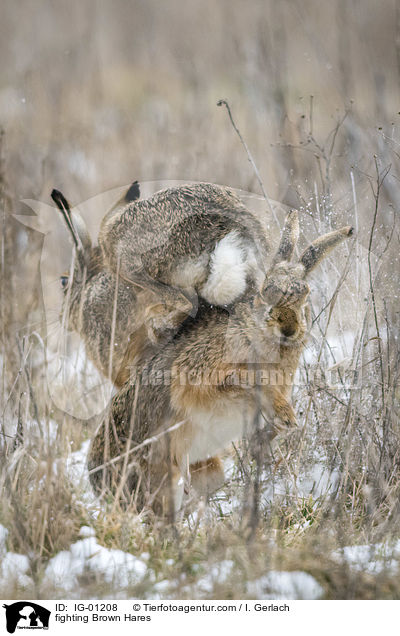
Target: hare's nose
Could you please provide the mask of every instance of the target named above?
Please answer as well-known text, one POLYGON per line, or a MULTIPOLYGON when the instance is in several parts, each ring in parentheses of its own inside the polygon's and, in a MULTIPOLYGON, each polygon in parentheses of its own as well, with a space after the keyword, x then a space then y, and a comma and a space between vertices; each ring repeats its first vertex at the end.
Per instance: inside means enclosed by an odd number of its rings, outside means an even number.
POLYGON ((286 325, 282 327, 281 326, 281 331, 282 335, 288 338, 294 336, 296 332, 296 326, 294 325, 286 325))

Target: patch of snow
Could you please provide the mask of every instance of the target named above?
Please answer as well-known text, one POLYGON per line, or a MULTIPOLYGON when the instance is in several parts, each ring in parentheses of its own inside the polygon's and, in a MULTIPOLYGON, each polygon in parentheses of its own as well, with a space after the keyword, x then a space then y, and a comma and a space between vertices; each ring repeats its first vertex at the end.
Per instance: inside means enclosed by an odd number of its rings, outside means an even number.
POLYGON ((2 557, 6 552, 7 551, 6 546, 6 542, 9 532, 4 526, 0 524, 0 557, 2 557))
POLYGON ((13 584, 17 584, 23 587, 28 587, 33 585, 33 581, 27 574, 30 567, 28 556, 9 552, 8 551, 2 559, 0 567, 0 587, 7 586, 8 588, 13 584))
POLYGON ((308 498, 311 494, 315 499, 329 492, 330 493, 335 492, 338 486, 340 479, 340 472, 336 469, 330 470, 324 462, 318 461, 318 462, 310 466, 306 473, 299 478, 297 487, 299 495, 308 498))
POLYGON ((27 556, 11 552, 7 552, 6 546, 6 542, 9 532, 5 527, 0 524, 0 555, 1 559, 0 566, 0 588, 4 587, 9 589, 13 584, 17 584, 24 588, 33 585, 33 580, 26 574, 29 570, 30 566, 29 560, 27 556))
POLYGON ((321 598, 324 592, 323 588, 319 584, 310 574, 300 571, 272 571, 256 580, 247 582, 247 592, 251 597, 256 599, 297 600, 315 600, 321 598))
POLYGON ((98 513, 99 503, 91 488, 87 466, 87 455, 89 451, 90 444, 90 440, 86 440, 78 450, 70 454, 66 463, 66 473, 74 488, 76 495, 85 506, 90 508, 91 512, 95 517, 98 513))
POLYGON ((118 588, 125 588, 142 580, 147 572, 147 565, 140 559, 121 550, 105 548, 99 544, 94 536, 87 536, 90 529, 86 526, 80 529, 85 537, 72 545, 69 550, 62 551, 50 560, 45 571, 44 580, 44 585, 51 585, 69 592, 79 586, 79 577, 90 572, 96 580, 102 580, 118 588))
POLYGON ((335 551, 332 556, 336 559, 346 563, 351 567, 358 571, 363 571, 372 574, 377 574, 383 571, 389 571, 393 573, 397 573, 399 569, 400 551, 400 540, 393 545, 389 545, 383 543, 379 544, 363 545, 347 546, 340 550, 335 551))
MULTIPOLYGON (((208 568, 208 572, 193 582, 182 585, 182 579, 164 579, 156 583, 152 586, 149 598, 155 599, 171 598, 178 590, 180 594, 184 594, 191 598, 200 598, 203 596, 208 596, 213 593, 215 585, 226 583, 232 579, 232 571, 235 563, 231 560, 224 560, 214 564, 208 568)), ((192 572, 197 572, 202 568, 199 563, 192 566, 192 572)), ((172 559, 168 559, 169 564, 175 563, 172 559)))
POLYGON ((94 529, 89 527, 90 526, 83 526, 80 528, 79 535, 79 536, 84 538, 89 537, 94 537, 95 535, 95 531, 94 529))
POLYGON ((198 590, 205 593, 212 593, 213 589, 216 584, 224 584, 231 575, 234 564, 233 560, 225 560, 213 565, 212 565, 208 573, 204 576, 197 580, 195 585, 198 590))
POLYGON ((108 404, 113 393, 113 385, 104 377, 87 356, 84 345, 74 333, 63 334, 61 327, 48 339, 47 364, 47 381, 50 393, 57 407, 75 417, 82 419, 88 419, 94 415, 101 413, 108 404))
POLYGON ((171 596, 170 589, 171 591, 171 581, 167 580, 168 579, 163 579, 154 585, 151 592, 151 598, 155 600, 167 598, 171 596))

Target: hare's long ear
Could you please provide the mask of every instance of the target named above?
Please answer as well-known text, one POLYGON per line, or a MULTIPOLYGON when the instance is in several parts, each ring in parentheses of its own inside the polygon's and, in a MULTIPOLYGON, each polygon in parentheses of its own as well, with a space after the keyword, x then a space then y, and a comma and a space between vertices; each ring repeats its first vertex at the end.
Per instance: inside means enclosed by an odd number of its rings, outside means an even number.
POLYGON ((298 213, 296 210, 292 210, 287 214, 278 250, 274 257, 272 265, 275 265, 280 262, 284 261, 288 261, 291 259, 299 237, 299 224, 298 213))
POLYGON ((84 254, 91 249, 91 239, 85 223, 82 217, 76 210, 72 210, 68 202, 64 196, 60 191, 54 189, 51 193, 51 197, 60 210, 72 237, 74 243, 78 251, 84 254))
POLYGON ((53 189, 51 193, 51 197, 61 212, 68 229, 70 233, 76 248, 79 249, 80 245, 78 236, 72 221, 70 205, 64 196, 59 190, 53 189))
POLYGON ((308 246, 300 258, 300 262, 304 266, 305 272, 305 276, 309 274, 319 263, 334 247, 345 239, 353 234, 353 227, 349 226, 344 227, 321 236, 308 246))
POLYGON ((136 200, 140 198, 140 188, 139 183, 136 179, 131 185, 125 194, 123 198, 125 203, 128 203, 136 200))
POLYGON ((140 187, 138 182, 136 179, 131 185, 128 189, 123 195, 107 212, 104 218, 109 218, 113 214, 120 208, 125 207, 129 203, 134 201, 140 198, 140 187))

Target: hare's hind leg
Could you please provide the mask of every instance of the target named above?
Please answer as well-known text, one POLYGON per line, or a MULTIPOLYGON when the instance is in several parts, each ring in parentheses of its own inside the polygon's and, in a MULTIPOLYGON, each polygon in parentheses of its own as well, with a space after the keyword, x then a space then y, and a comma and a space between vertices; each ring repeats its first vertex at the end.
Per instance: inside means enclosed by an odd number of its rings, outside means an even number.
POLYGON ((195 316, 197 311, 197 301, 194 297, 190 299, 179 289, 169 286, 154 279, 146 272, 143 269, 137 270, 125 267, 122 263, 118 273, 122 279, 138 287, 143 290, 149 290, 154 296, 154 301, 150 301, 147 306, 145 317, 149 337, 152 342, 158 342, 158 334, 163 332, 167 329, 178 327, 188 316, 195 316))
POLYGON ((172 307, 176 306, 181 310, 189 314, 192 308, 192 304, 181 290, 172 286, 163 283, 151 277, 143 267, 142 263, 127 264, 123 258, 118 266, 116 266, 116 273, 118 272, 120 277, 130 283, 144 290, 149 290, 154 293, 155 297, 167 306, 172 307))
POLYGON ((172 464, 168 465, 166 461, 162 466, 158 465, 154 467, 154 471, 151 477, 152 486, 151 487, 151 493, 148 498, 148 502, 156 515, 172 522, 176 519, 177 514, 181 508, 184 492, 184 480, 178 467, 172 464))
POLYGON ((91 444, 88 459, 89 478, 95 494, 100 497, 105 497, 111 493, 123 507, 134 505, 138 513, 144 508, 152 508, 156 515, 172 521, 181 506, 184 489, 184 484, 181 473, 175 465, 164 455, 162 445, 155 443, 156 448, 144 453, 130 458, 128 462, 124 461, 126 453, 126 447, 124 443, 116 445, 112 440, 113 434, 109 431, 108 438, 108 447, 105 452, 105 427, 103 423, 91 444))
POLYGON ((142 461, 124 461, 126 448, 125 444, 116 439, 114 427, 108 426, 103 422, 92 441, 88 456, 89 479, 94 493, 101 498, 111 493, 124 508, 133 504, 139 512, 145 504, 145 494, 142 486, 144 482, 144 476, 146 472, 146 463, 142 461))
POLYGON ((191 484, 199 494, 209 496, 221 487, 225 480, 223 464, 221 460, 218 456, 215 456, 202 461, 198 461, 190 465, 190 476, 191 484))

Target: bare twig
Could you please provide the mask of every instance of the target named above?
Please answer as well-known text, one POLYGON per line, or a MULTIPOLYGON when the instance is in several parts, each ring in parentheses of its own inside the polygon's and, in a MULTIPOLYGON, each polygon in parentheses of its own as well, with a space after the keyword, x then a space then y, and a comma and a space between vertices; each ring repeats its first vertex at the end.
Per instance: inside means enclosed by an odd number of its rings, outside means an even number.
POLYGON ((380 174, 377 157, 375 157, 375 164, 377 177, 376 188, 375 192, 372 187, 374 194, 375 204, 373 220, 370 233, 368 249, 368 259, 369 281, 370 291, 374 318, 375 328, 377 336, 378 350, 380 361, 381 384, 382 406, 383 413, 385 409, 385 383, 384 378, 383 355, 379 324, 377 313, 377 310, 373 278, 371 259, 371 253, 379 206, 379 199, 381 187, 391 168, 391 165, 387 166, 380 174))
POLYGON ((217 106, 221 106, 223 105, 226 107, 230 121, 242 144, 247 154, 248 159, 252 166, 261 189, 263 195, 268 205, 270 211, 275 221, 280 229, 280 224, 265 189, 258 169, 247 145, 234 121, 232 115, 229 104, 226 99, 222 99, 217 102, 217 106))

